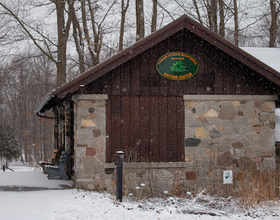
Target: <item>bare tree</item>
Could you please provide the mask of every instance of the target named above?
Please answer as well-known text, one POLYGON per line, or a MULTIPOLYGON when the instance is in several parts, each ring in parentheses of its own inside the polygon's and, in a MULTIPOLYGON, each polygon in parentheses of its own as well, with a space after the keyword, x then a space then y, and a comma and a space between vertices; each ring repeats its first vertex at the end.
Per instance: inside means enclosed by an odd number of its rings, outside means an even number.
POLYGON ((182 4, 178 2, 180 1, 176 0, 174 1, 188 14, 195 19, 201 24, 206 26, 216 33, 220 33, 219 28, 222 28, 221 32, 222 34, 225 27, 225 24, 224 19, 225 19, 224 15, 224 11, 223 0, 201 0, 203 1, 197 0, 192 0, 192 3, 193 7, 188 10, 187 10, 183 4, 182 4), (220 24, 218 27, 218 20, 220 18, 220 24), (219 9, 219 13, 218 12, 218 7, 219 9), (220 17, 218 17, 218 15, 220 15, 220 17))
POLYGON ((200 24, 204 25, 203 24, 200 13, 197 2, 196 0, 193 0, 193 5, 194 5, 197 16, 197 18, 200 23, 200 24))
POLYGON ((157 25, 157 8, 158 0, 153 0, 152 16, 151 28, 151 32, 152 32, 156 31, 157 25))
POLYGON ((73 38, 75 43, 76 49, 78 55, 78 59, 79 71, 81 73, 85 72, 85 54, 84 50, 83 33, 81 27, 77 18, 76 13, 74 6, 74 5, 69 2, 71 0, 68 0, 69 10, 69 17, 73 18, 72 19, 73 33, 73 38))
POLYGON ((34 50, 31 54, 20 54, 21 56, 13 58, 9 64, 3 65, 0 68, 1 82, 4 82, 1 89, 6 90, 2 97, 3 99, 4 107, 1 113, 1 119, 5 120, 5 124, 8 124, 12 126, 23 154, 22 161, 31 163, 49 159, 52 148, 52 120, 37 117, 33 112, 37 107, 36 105, 40 102, 47 92, 55 87, 55 67, 51 61, 45 56, 34 57, 34 50), (9 72, 9 74, 4 74, 5 72, 9 72))
MULTIPOLYGON (((80 44, 76 43, 76 46, 86 45, 88 53, 90 58, 90 62, 84 62, 87 63, 87 68, 93 67, 100 62, 100 55, 103 42, 103 38, 104 32, 105 21, 113 7, 116 4, 117 0, 113 0, 105 11, 103 7, 102 11, 105 13, 98 13, 99 5, 95 2, 92 3, 91 0, 81 0, 81 8, 80 6, 81 11, 82 29, 82 33, 81 34, 81 29, 77 21, 80 20, 76 18, 76 23, 75 21, 76 28, 79 32, 74 33, 76 39, 77 38, 77 34, 81 35, 82 34, 84 43, 80 42, 80 44), (96 15, 101 16, 101 19, 96 19, 96 15)), ((86 60, 86 54, 82 54, 83 50, 81 49, 76 51, 79 53, 80 61, 82 56, 85 56, 84 60, 86 60)))
POLYGON ((122 0, 121 3, 121 23, 120 30, 119 45, 119 51, 123 50, 123 44, 124 32, 124 28, 126 13, 129 6, 129 0, 126 1, 126 5, 124 1, 125 0, 122 0))
POLYGON ((218 29, 217 20, 218 22, 217 13, 217 0, 210 0, 212 1, 207 1, 206 4, 207 12, 208 14, 209 28, 215 32, 218 33, 218 29))
POLYGON ((50 60, 56 64, 57 70, 57 76, 56 85, 59 86, 66 82, 66 49, 67 43, 71 22, 70 18, 65 22, 65 1, 57 0, 50 0, 54 5, 56 10, 57 20, 57 43, 53 42, 50 38, 37 28, 26 22, 4 4, 0 2, 0 6, 2 6, 10 17, 12 17, 19 25, 24 35, 26 35, 43 54, 47 56, 50 60), (50 49, 55 46, 56 50, 50 49), (55 50, 57 58, 54 56, 55 50))
POLYGON ((145 30, 144 17, 144 9, 143 0, 136 0, 136 41, 140 40, 140 39, 144 38, 145 34, 145 30))
MULTIPOLYGON (((52 0, 55 5, 56 9, 57 17, 57 37, 58 35, 57 42, 57 60, 54 60, 57 67, 57 87, 61 85, 66 82, 66 50, 69 33, 70 28, 71 24, 71 18, 68 17, 67 23, 65 20, 65 1, 57 0, 52 0)), ((74 1, 70 1, 69 5, 70 4, 74 4, 74 1)))
POLYGON ((219 35, 222 35, 220 36, 225 37, 225 21, 224 6, 224 1, 222 0, 218 0, 219 6, 220 24, 219 22, 219 35))
POLYGON ((239 44, 239 26, 238 15, 238 11, 237 0, 233 0, 234 6, 234 43, 237 47, 239 44))
POLYGON ((271 22, 269 32, 270 36, 269 41, 269 47, 276 47, 276 43, 277 29, 278 23, 277 25, 278 20, 278 16, 280 11, 280 1, 274 0, 270 0, 270 12, 271 22))

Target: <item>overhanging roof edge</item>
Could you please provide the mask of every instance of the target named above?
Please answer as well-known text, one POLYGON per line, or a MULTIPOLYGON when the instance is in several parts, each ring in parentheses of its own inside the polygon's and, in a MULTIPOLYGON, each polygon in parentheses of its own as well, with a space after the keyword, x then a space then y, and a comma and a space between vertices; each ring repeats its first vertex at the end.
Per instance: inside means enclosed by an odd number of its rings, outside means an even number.
POLYGON ((105 61, 90 69, 85 72, 79 76, 75 79, 63 85, 59 88, 54 91, 54 95, 60 98, 64 98, 68 93, 72 93, 78 90, 80 85, 84 85, 89 83, 95 80, 120 65, 126 62, 139 54, 143 52, 152 46, 151 42, 158 43, 167 38, 173 34, 185 28, 200 37, 214 46, 228 54, 244 64, 249 67, 253 69, 276 84, 280 85, 280 73, 245 51, 231 43, 217 34, 185 15, 181 16, 181 17, 155 32, 139 41, 105 61))
MULTIPOLYGON (((192 25, 198 25, 194 27, 196 28, 190 29, 192 28, 186 28, 195 34, 201 37, 205 40, 218 48, 222 50, 242 63, 253 69, 257 72, 258 72, 265 77, 277 84, 280 85, 280 72, 279 72, 260 60, 255 57, 249 53, 245 51, 239 47, 233 44, 227 40, 216 33, 205 27, 201 25, 197 22, 192 19, 186 19, 185 21, 186 23, 190 23, 192 25), (259 68, 268 73, 270 74, 268 75, 264 75, 258 71, 260 71, 260 69, 259 68), (205 34, 204 33, 203 38, 201 33, 199 33, 199 28, 202 32, 206 33, 208 32, 210 34, 205 34), (224 51, 224 50, 226 46, 229 50, 228 51, 224 51), (214 38, 214 41, 210 40, 210 38, 214 38)), ((189 25, 185 25, 189 27, 191 26, 189 25)))
MULTIPOLYGON (((138 41, 129 47, 118 53, 112 57, 99 64, 88 70, 79 76, 75 79, 71 81, 66 83, 59 88, 54 91, 54 95, 59 96, 57 97, 61 98, 65 97, 68 93, 67 88, 74 86, 75 88, 69 90, 71 94, 73 92, 78 90, 80 85, 84 85, 83 81, 90 77, 91 73, 97 72, 104 68, 109 68, 108 72, 109 71, 115 68, 125 62, 133 58, 146 50, 150 47, 151 41, 155 41, 156 44, 167 38, 173 34, 185 28, 184 21, 187 16, 183 15, 181 17, 148 36, 138 41), (127 56, 128 57, 116 65, 114 65, 115 62, 127 56), (160 35, 165 35, 158 38, 155 37, 160 35), (177 27, 181 23, 182 25, 177 27), (135 49, 138 52, 134 52, 135 49)), ((96 76, 98 77, 93 77, 93 81, 94 80, 101 76, 96 76)))
POLYGON ((42 101, 34 112, 35 113, 40 113, 44 112, 42 110, 45 106, 54 96, 52 91, 50 92, 44 97, 43 101, 42 101))

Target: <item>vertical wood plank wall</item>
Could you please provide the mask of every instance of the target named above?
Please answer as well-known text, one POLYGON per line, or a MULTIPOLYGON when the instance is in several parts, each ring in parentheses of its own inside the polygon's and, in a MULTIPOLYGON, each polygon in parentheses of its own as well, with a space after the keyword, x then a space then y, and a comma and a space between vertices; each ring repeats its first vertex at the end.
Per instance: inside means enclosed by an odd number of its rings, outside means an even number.
POLYGON ((180 97, 166 97, 144 96, 115 96, 107 101, 107 133, 109 137, 107 140, 107 153, 106 162, 112 162, 114 152, 122 149, 125 153, 125 160, 128 161, 139 162, 144 161, 155 162, 184 161, 184 108, 183 99, 180 97))
POLYGON ((109 136, 106 143, 106 158, 107 162, 112 162, 112 157, 116 150, 124 150, 128 152, 126 156, 128 160, 163 161, 182 161, 184 156, 184 110, 183 95, 187 94, 208 95, 206 94, 229 95, 274 95, 279 93, 279 87, 251 69, 187 30, 183 30, 170 37, 120 66, 91 83, 86 90, 90 93, 97 94, 108 94, 109 98, 107 102, 107 132, 109 136), (157 59, 164 54, 173 51, 180 51, 188 53, 194 56, 198 61, 200 65, 200 69, 196 76, 188 80, 182 81, 173 81, 165 79, 157 73, 155 67, 157 59))

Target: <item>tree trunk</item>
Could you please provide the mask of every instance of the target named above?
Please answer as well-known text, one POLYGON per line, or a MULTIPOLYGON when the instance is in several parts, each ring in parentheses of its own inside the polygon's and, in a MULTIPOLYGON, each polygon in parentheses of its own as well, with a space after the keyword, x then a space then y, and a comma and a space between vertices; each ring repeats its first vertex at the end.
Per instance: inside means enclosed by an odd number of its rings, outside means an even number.
POLYGON ((217 8, 217 0, 211 0, 211 14, 213 26, 213 31, 216 33, 218 33, 218 23, 217 19, 218 21, 217 16, 218 11, 217 8))
POLYGON ((219 11, 220 19, 219 30, 219 34, 223 37, 225 37, 225 23, 224 19, 225 21, 224 8, 224 2, 223 0, 219 0, 219 11))
POLYGON ((157 0, 153 0, 153 6, 152 19, 151 28, 151 32, 152 32, 156 31, 157 23, 157 0))
POLYGON ((269 43, 269 47, 276 47, 276 43, 277 27, 277 18, 279 11, 277 12, 276 8, 276 4, 275 0, 270 0, 271 17, 271 22, 269 31, 270 35, 269 43))
POLYGON ((212 0, 208 1, 204 3, 206 7, 207 11, 208 22, 209 24, 209 28, 216 33, 218 33, 217 16, 217 0, 212 0))
POLYGON ((138 41, 143 38, 144 38, 145 33, 144 18, 144 9, 143 0, 136 0, 136 41, 138 41))
POLYGON ((96 44, 96 42, 92 42, 91 39, 91 37, 89 35, 89 30, 87 24, 87 17, 85 5, 85 0, 81 0, 82 19, 84 33, 87 44, 88 51, 90 55, 92 63, 92 66, 96 65, 99 62, 95 61, 97 60, 96 55, 93 50, 92 47, 94 47, 94 44, 96 44))
MULTIPOLYGON (((89 0, 88 1, 88 5, 90 13, 90 18, 92 29, 94 41, 93 43, 95 55, 95 57, 92 57, 92 65, 94 66, 98 64, 99 62, 99 58, 101 50, 102 42, 103 38, 102 33, 102 27, 101 29, 102 22, 99 24, 98 25, 95 19, 94 13, 94 9, 91 5, 91 1, 89 0)), ((109 9, 108 10, 106 14, 110 11, 110 9, 114 3, 113 3, 109 9)), ((105 14, 105 18, 104 16, 103 21, 105 20, 106 16, 105 14)))
POLYGON ((200 13, 197 3, 197 1, 195 0, 193 0, 193 4, 195 8, 197 16, 197 18, 200 23, 200 24, 204 25, 203 24, 200 13))
POLYGON ((64 17, 64 13, 65 3, 66 2, 57 0, 55 1, 57 16, 57 29, 58 39, 57 58, 58 58, 56 63, 57 71, 57 87, 58 87, 66 82, 66 43, 67 39, 65 33, 65 29, 64 24, 65 22, 64 17))
POLYGON ((127 0, 127 2, 125 6, 124 4, 124 0, 122 0, 121 5, 121 23, 120 30, 119 45, 119 51, 122 51, 123 49, 123 44, 124 30, 125 18, 127 10, 129 6, 129 0, 127 0))
MULTIPOLYGON (((57 32, 58 36, 57 55, 58 59, 56 63, 57 69, 57 87, 65 83, 66 81, 66 57, 67 41, 68 39, 71 22, 71 18, 68 17, 68 20, 65 25, 65 21, 64 13, 65 9, 65 1, 57 0, 55 2, 56 7, 57 19, 57 32)), ((74 4, 72 0, 70 4, 74 4)))
POLYGON ((234 27, 235 25, 234 30, 234 44, 237 46, 239 46, 239 28, 238 15, 237 0, 234 0, 234 27))
POLYGON ((85 72, 85 68, 84 51, 84 46, 82 36, 82 31, 76 16, 74 5, 68 0, 69 10, 69 17, 70 17, 72 21, 73 33, 73 38, 76 46, 76 50, 78 54, 79 64, 79 69, 80 73, 81 73, 85 72))

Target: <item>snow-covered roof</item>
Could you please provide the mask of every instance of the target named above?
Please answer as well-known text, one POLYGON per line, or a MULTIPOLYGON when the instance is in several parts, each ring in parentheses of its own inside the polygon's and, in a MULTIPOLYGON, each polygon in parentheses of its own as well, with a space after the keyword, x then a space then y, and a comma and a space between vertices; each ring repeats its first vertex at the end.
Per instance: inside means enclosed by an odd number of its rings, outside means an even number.
POLYGON ((258 47, 241 47, 243 50, 256 58, 266 64, 280 73, 280 48, 276 48, 258 47))

